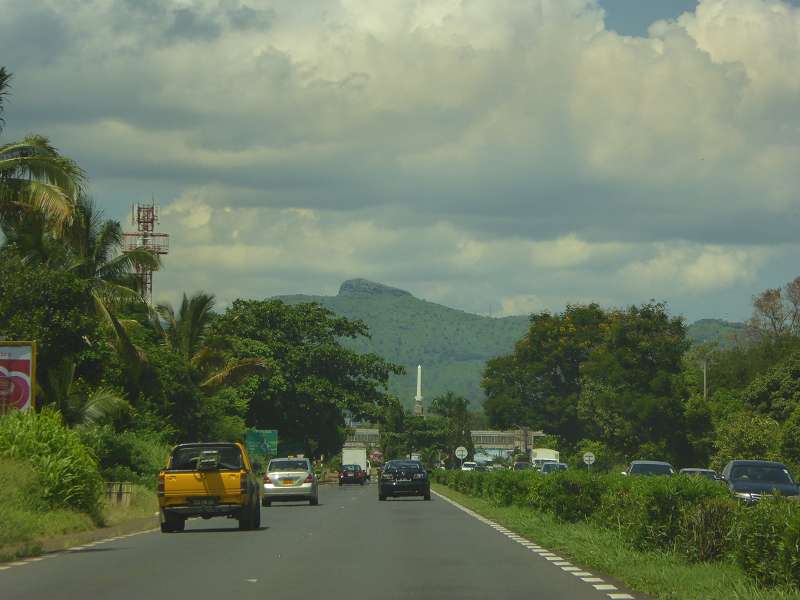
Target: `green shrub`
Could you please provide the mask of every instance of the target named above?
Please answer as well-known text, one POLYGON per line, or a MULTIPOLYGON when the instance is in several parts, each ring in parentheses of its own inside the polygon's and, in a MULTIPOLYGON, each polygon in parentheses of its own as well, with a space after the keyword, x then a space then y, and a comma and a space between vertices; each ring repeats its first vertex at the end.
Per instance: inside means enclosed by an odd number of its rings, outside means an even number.
POLYGON ((629 544, 638 549, 674 549, 680 529, 682 510, 707 498, 729 497, 729 490, 715 482, 697 477, 633 477, 625 478, 608 476, 613 480, 602 497, 600 510, 596 514, 596 518, 604 525, 618 528, 622 536, 629 544))
POLYGON ((576 522, 584 520, 592 516, 601 504, 603 494, 607 491, 609 483, 615 479, 581 471, 567 471, 563 473, 552 474, 545 477, 548 484, 545 492, 549 500, 550 510, 559 520, 567 522, 576 522))
POLYGON ((691 561, 696 562, 710 561, 720 559, 730 551, 731 531, 739 504, 734 498, 714 497, 700 499, 698 502, 684 506, 681 511, 679 528, 676 544, 677 550, 691 561))
POLYGON ((25 460, 32 464, 39 482, 42 498, 52 507, 71 508, 91 515, 100 520, 100 501, 103 491, 103 483, 95 460, 88 448, 81 443, 78 434, 65 426, 59 413, 53 410, 45 410, 40 413, 31 412, 25 413, 13 412, 0 417, 0 457, 25 460))
POLYGON ((742 507, 733 525, 732 542, 736 561, 743 570, 763 585, 771 586, 790 584, 800 587, 800 509, 795 501, 778 498, 764 498, 755 505, 742 507))
POLYGON ((128 431, 116 432, 111 426, 86 427, 80 430, 80 436, 83 443, 91 449, 98 462, 102 477, 107 481, 127 481, 154 488, 157 473, 163 468, 169 455, 170 446, 160 434, 147 431, 128 431))

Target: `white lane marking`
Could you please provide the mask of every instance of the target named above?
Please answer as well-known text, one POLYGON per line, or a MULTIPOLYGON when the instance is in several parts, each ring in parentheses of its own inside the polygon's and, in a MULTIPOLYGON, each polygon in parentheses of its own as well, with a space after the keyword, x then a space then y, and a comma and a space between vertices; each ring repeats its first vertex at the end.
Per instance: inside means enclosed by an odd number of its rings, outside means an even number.
POLYGON ((24 561, 18 561, 9 563, 9 567, 22 566, 28 564, 28 562, 23 560, 24 561))
POLYGON ((258 579, 252 578, 250 579, 246 579, 246 581, 250 583, 254 583, 258 582, 258 579))
MULTIPOLYGON (((487 519, 480 517, 474 512, 441 494, 434 491, 434 494, 467 514, 488 525, 497 531, 504 534, 510 539, 524 546, 541 557, 558 566, 563 570, 581 578, 585 583, 591 583, 596 590, 613 592, 619 589, 615 585, 606 584, 602 578, 593 576, 589 571, 581 571, 579 567, 572 566, 569 562, 531 542, 525 538, 487 519)), ((620 593, 608 593, 607 596, 612 600, 636 600, 630 594, 620 593)))
POLYGON ((10 566, 0 566, 0 571, 2 571, 7 570, 11 568, 10 566))

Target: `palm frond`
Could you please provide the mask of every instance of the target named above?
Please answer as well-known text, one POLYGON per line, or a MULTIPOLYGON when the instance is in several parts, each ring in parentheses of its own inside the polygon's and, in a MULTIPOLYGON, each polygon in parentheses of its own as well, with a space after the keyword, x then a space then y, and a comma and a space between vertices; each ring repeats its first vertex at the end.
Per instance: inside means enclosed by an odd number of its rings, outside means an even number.
POLYGON ((225 385, 234 385, 249 376, 257 375, 268 376, 273 370, 269 362, 262 358, 249 358, 229 362, 226 366, 214 373, 205 379, 199 386, 207 388, 225 385))
POLYGON ((119 355, 122 362, 134 372, 138 372, 146 361, 146 357, 142 351, 133 344, 128 332, 122 324, 109 309, 107 304, 103 300, 102 296, 97 293, 97 290, 92 290, 92 296, 96 310, 102 321, 108 325, 112 330, 111 343, 119 355))
POLYGON ((43 182, 24 179, 10 178, 0 180, 0 212, 4 213, 14 209, 23 209, 39 211, 51 222, 59 234, 64 225, 70 222, 73 214, 73 203, 69 195, 59 186, 43 182))
POLYGON ((158 270, 161 265, 161 261, 158 255, 145 248, 138 248, 133 250, 124 252, 121 254, 104 262, 98 262, 96 275, 98 278, 110 281, 119 281, 135 271, 137 267, 153 270, 158 270))
POLYGON ((72 160, 61 155, 56 148, 52 146, 46 137, 38 135, 28 135, 20 141, 4 145, 0 149, 0 173, 12 174, 8 177, 21 176, 54 185, 60 188, 72 199, 76 199, 83 188, 86 178, 85 172, 72 160))
POLYGON ((87 424, 94 424, 116 419, 123 415, 130 410, 130 404, 126 399, 111 388, 101 387, 95 390, 89 395, 81 409, 80 422, 87 424))

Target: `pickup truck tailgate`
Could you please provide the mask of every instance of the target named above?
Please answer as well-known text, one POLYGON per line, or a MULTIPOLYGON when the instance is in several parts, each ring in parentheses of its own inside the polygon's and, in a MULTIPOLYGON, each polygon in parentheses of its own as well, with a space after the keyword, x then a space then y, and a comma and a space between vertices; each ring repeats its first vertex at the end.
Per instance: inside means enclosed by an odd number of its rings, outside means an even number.
POLYGON ((239 502, 241 494, 241 473, 237 471, 232 472, 224 471, 214 471, 196 472, 166 473, 164 483, 164 496, 167 501, 176 501, 182 503, 185 499, 195 497, 216 497, 219 502, 239 502))

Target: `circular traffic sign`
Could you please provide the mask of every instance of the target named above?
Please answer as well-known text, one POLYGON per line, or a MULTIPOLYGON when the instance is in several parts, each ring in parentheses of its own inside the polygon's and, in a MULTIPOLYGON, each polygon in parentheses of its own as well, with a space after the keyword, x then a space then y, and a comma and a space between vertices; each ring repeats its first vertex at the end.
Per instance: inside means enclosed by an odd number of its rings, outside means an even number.
POLYGON ((586 452, 583 456, 583 460, 587 465, 591 465, 595 462, 596 458, 594 454, 591 452, 586 452))
POLYGON ((462 446, 460 446, 455 450, 455 454, 458 459, 462 459, 462 460, 468 456, 468 452, 466 448, 462 446))

